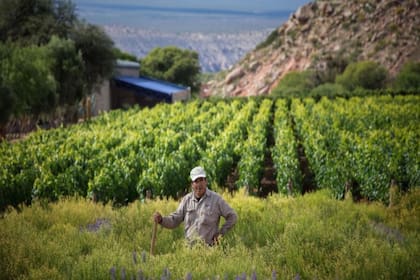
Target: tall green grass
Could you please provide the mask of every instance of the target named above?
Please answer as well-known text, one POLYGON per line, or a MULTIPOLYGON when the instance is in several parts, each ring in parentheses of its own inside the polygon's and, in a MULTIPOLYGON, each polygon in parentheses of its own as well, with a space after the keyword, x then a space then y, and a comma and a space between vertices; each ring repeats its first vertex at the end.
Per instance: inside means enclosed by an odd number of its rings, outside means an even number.
POLYGON ((152 227, 151 215, 156 209, 166 215, 176 209, 178 202, 173 200, 164 200, 136 202, 122 208, 113 208, 109 205, 96 204, 88 200, 80 198, 63 199, 56 203, 48 204, 39 202, 27 207, 23 207, 20 212, 10 209, 0 220, 0 273, 2 279, 111 279, 115 274, 115 279, 120 279, 124 274, 127 279, 143 276, 149 279, 159 279, 166 274, 166 279, 185 279, 190 272, 192 279, 234 279, 239 275, 246 275, 250 280, 253 273, 260 279, 271 279, 274 273, 278 279, 292 279, 298 275, 303 279, 420 279, 420 189, 416 188, 408 194, 400 197, 391 208, 378 203, 356 204, 348 200, 340 201, 334 199, 330 193, 323 191, 292 198, 276 195, 261 199, 238 193, 233 196, 224 193, 225 198, 238 213, 239 219, 234 229, 226 235, 217 247, 198 246, 191 248, 184 241, 182 226, 174 230, 158 229, 155 256, 149 256, 152 227))

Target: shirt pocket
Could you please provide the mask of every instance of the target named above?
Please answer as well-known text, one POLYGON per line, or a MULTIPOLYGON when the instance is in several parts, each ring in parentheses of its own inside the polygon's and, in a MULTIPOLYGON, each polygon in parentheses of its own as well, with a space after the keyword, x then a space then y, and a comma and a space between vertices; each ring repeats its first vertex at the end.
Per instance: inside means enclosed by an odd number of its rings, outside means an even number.
POLYGON ((203 224, 213 224, 217 223, 219 217, 215 209, 209 205, 205 205, 201 211, 201 215, 203 216, 203 224))
POLYGON ((197 213, 196 209, 192 208, 188 209, 186 211, 185 221, 187 225, 191 225, 195 221, 197 217, 197 213))

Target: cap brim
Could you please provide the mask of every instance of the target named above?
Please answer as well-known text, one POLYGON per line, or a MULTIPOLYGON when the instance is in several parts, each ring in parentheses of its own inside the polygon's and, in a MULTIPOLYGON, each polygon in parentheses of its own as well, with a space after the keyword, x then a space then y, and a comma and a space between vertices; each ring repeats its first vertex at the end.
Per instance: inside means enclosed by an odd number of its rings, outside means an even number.
POLYGON ((206 178, 206 175, 201 174, 199 175, 198 175, 191 177, 191 180, 194 181, 199 178, 206 178))

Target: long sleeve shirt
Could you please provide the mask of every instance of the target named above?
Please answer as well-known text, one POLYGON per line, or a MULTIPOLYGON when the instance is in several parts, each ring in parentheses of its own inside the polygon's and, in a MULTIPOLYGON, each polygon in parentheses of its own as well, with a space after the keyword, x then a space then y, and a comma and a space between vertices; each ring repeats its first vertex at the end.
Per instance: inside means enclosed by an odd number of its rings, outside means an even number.
POLYGON ((180 225, 180 223, 184 221, 185 227, 185 236, 187 240, 191 242, 196 239, 199 238, 203 239, 207 244, 213 244, 213 238, 219 234, 225 235, 235 224, 237 220, 237 214, 220 195, 208 189, 200 200, 195 197, 193 192, 186 195, 182 200, 176 211, 169 215, 162 218, 161 226, 172 229, 180 225), (220 217, 225 217, 225 222, 219 230, 220 217))

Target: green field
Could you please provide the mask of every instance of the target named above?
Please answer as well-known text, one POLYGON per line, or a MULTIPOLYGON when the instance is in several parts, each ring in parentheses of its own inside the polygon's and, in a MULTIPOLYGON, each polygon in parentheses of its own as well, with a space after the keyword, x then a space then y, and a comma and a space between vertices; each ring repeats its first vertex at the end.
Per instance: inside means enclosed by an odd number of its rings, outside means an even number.
POLYGON ((155 197, 176 197, 188 190, 188 171, 197 164, 203 166, 209 173, 210 186, 223 188, 227 186, 229 176, 236 170, 238 177, 234 184, 233 189, 246 188, 250 193, 261 194, 260 182, 262 178, 266 159, 272 158, 278 193, 287 193, 287 184, 292 183, 294 193, 302 193, 318 189, 330 189, 336 198, 343 198, 346 187, 359 199, 388 203, 391 181, 404 191, 420 186, 420 96, 380 96, 363 98, 309 99, 239 99, 212 101, 197 100, 190 103, 162 104, 150 109, 133 108, 127 111, 115 111, 104 114, 91 121, 69 127, 45 131, 41 130, 16 143, 0 142, 0 160, 2 167, 0 175, 0 208, 30 202, 34 199, 56 200, 62 196, 76 195, 121 205, 144 198, 147 191, 151 191, 155 197), (310 174, 313 178, 310 189, 304 184, 310 174), (307 160, 307 170, 302 169, 301 160, 304 156, 307 160))
POLYGON ((84 123, 52 130, 38 130, 19 142, 0 142, 0 211, 0 272, 3 279, 108 279, 113 278, 168 279, 233 279, 246 276, 250 279, 371 279, 419 279, 420 183, 420 97, 416 95, 318 99, 285 99, 255 98, 212 100, 195 100, 187 103, 161 104, 152 108, 111 111, 84 123), (222 193, 238 213, 239 222, 218 247, 210 248, 199 246, 188 249, 183 240, 183 229, 159 230, 155 256, 149 255, 152 226, 151 215, 156 209, 167 215, 176 209, 178 197, 189 190, 188 172, 196 165, 202 165, 208 172, 210 188, 222 193), (268 158, 272 161, 277 189, 272 195, 265 193, 260 184, 268 158), (153 201, 145 197, 149 190, 153 195, 153 201), (237 178, 232 182, 232 174, 237 178))
POLYGON ((350 200, 335 200, 327 190, 291 198, 277 194, 264 199, 248 196, 239 191, 234 197, 223 195, 238 213, 238 223, 217 247, 198 246, 190 249, 184 242, 182 226, 174 231, 158 228, 154 257, 149 254, 152 231, 151 215, 156 209, 167 215, 176 208, 178 202, 173 199, 141 202, 137 201, 125 207, 113 208, 109 205, 97 204, 85 199, 67 199, 51 204, 36 203, 30 207, 24 207, 21 212, 11 211, 0 221, 0 269, 3 279, 113 279, 111 270, 115 269, 115 279, 122 279, 123 270, 128 279, 187 279, 188 274, 194 279, 235 279, 246 274, 249 280, 255 272, 257 279, 294 279, 298 275, 303 279, 420 279, 420 265, 418 261, 420 256, 420 193, 418 188, 401 198, 395 206, 389 208, 380 203, 354 203, 350 200))

